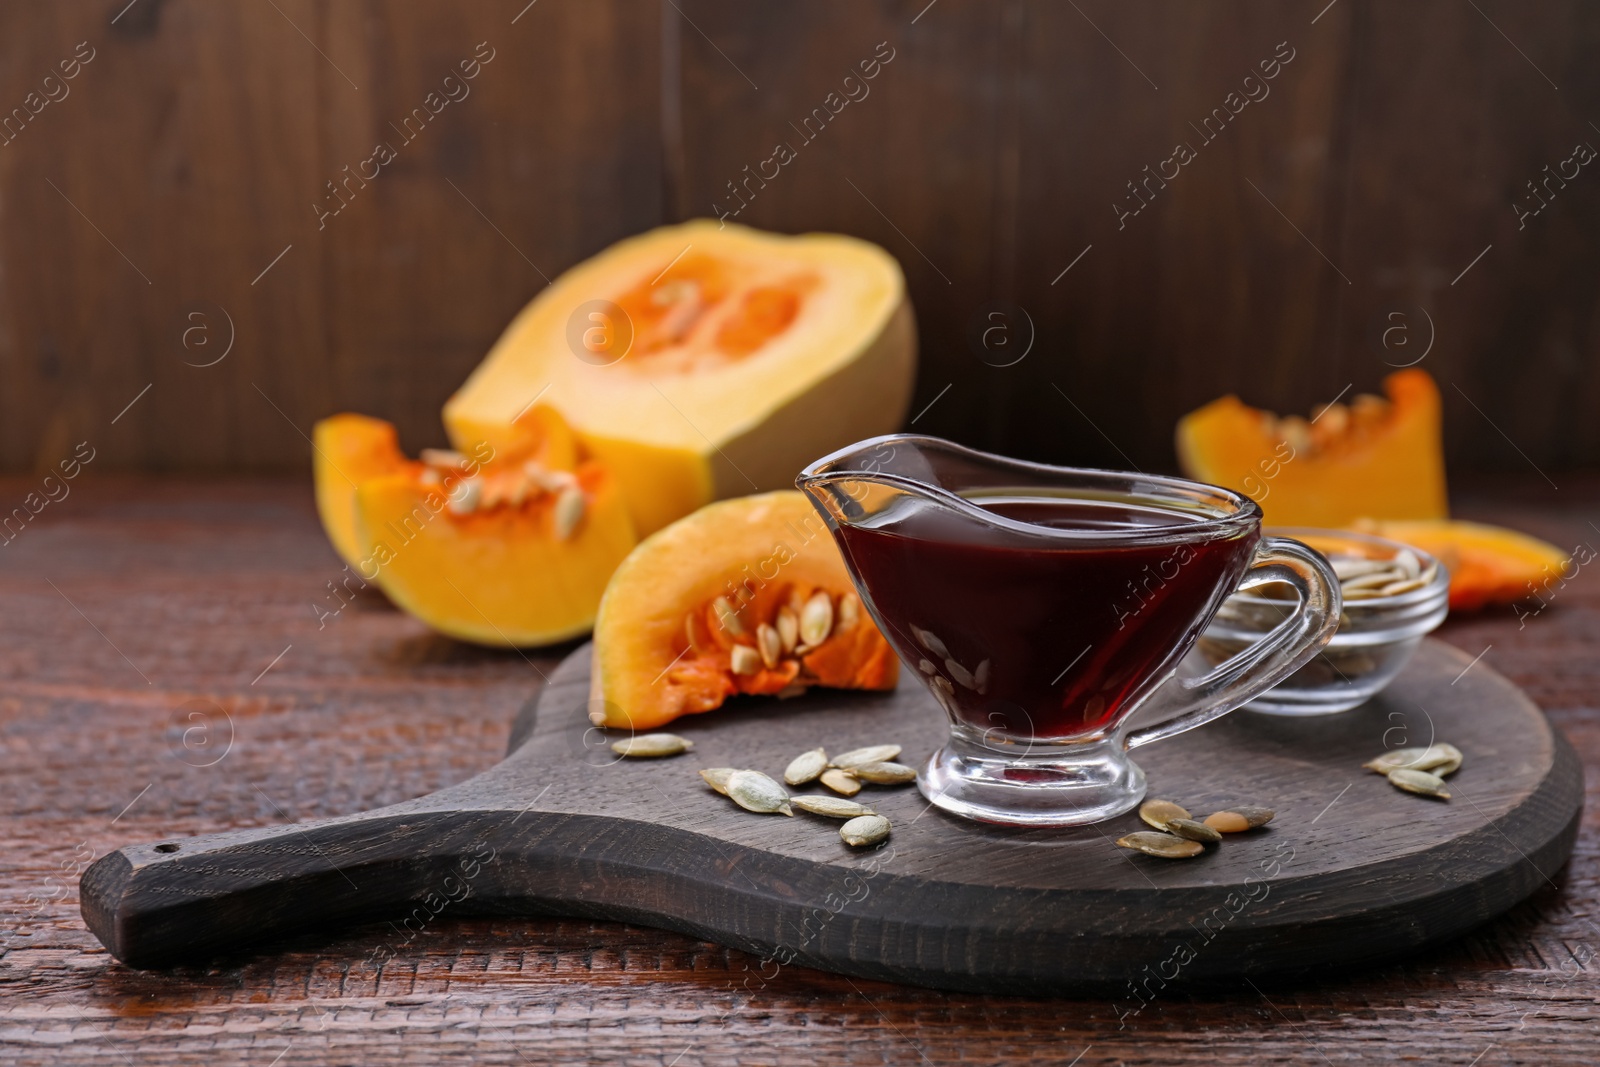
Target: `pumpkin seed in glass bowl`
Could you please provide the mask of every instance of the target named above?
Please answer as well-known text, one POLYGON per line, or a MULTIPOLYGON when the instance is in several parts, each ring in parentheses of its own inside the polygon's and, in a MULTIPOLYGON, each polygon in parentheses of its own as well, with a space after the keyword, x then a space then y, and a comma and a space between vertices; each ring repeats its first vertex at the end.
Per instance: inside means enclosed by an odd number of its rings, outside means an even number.
MULTIPOLYGON (((1298 539, 1325 555, 1339 577, 1343 606, 1338 630, 1317 656, 1279 685, 1246 705, 1249 710, 1287 716, 1323 715, 1350 710, 1376 695, 1397 676, 1424 637, 1447 616, 1449 575, 1435 558, 1419 549, 1380 537, 1343 531, 1301 528, 1272 528, 1262 533, 1298 539)), ((1251 645, 1294 612, 1295 602, 1287 587, 1275 582, 1229 596, 1197 643, 1196 654, 1207 667, 1215 667, 1251 645)))

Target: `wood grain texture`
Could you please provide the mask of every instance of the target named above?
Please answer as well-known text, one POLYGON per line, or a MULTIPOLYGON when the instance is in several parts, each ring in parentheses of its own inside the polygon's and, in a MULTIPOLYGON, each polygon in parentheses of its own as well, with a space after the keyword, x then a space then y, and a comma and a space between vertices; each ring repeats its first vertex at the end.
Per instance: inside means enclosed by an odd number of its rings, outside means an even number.
POLYGON ((1516 688, 1463 653, 1428 641, 1381 697, 1337 718, 1293 721, 1244 713, 1140 753, 1154 796, 1175 798, 1201 815, 1244 800, 1269 805, 1280 814, 1268 830, 1231 837, 1191 863, 1159 862, 1118 850, 1113 839, 1146 827, 1134 812, 1092 827, 1027 831, 982 825, 932 812, 915 788, 866 788, 858 797, 896 826, 889 844, 855 852, 838 840, 836 819, 752 815, 708 791, 695 767, 756 767, 777 778, 792 757, 823 742, 836 753, 892 739, 918 764, 944 741, 945 716, 920 684, 875 697, 849 692, 807 693, 771 717, 740 707, 675 723, 696 748, 678 759, 620 760, 588 722, 590 645, 574 650, 520 715, 506 760, 468 781, 424 798, 342 819, 133 845, 95 861, 80 884, 85 922, 120 961, 145 969, 198 964, 298 932, 383 920, 423 924, 448 906, 465 915, 570 914, 627 920, 709 938, 780 965, 797 962, 859 976, 984 993, 1088 990, 1145 999, 1178 982, 1316 970, 1395 957, 1460 934, 1518 903, 1567 863, 1580 814, 1583 777, 1574 753, 1516 688), (1468 754, 1448 805, 1397 797, 1390 785, 1358 768, 1377 751, 1431 742, 1435 731, 1468 754))
MULTIPOLYGON (((0 809, 6 817, 0 890, 0 1046, 7 1061, 28 1064, 272 1062, 402 1064, 586 1062, 614 1064, 1070 1062, 1084 1064, 1354 1062, 1407 1058, 1441 1064, 1578 1064, 1600 1059, 1592 1020, 1600 906, 1600 805, 1589 802, 1572 863, 1511 913, 1434 950, 1355 974, 1165 993, 1134 1016, 1127 998, 1049 999, 938 992, 786 967, 678 935, 588 919, 460 919, 447 910, 417 933, 379 923, 343 934, 299 936, 278 953, 167 973, 139 973, 114 964, 81 923, 75 882, 88 860, 135 842, 350 814, 459 783, 502 757, 511 715, 537 678, 561 657, 479 651, 428 635, 420 625, 364 596, 319 627, 310 603, 341 570, 319 533, 304 480, 289 482, 82 481, 0 555, 0 809), (210 721, 190 719, 185 702, 215 701, 210 721), (220 748, 231 724, 234 742, 220 762, 204 767, 220 748)), ((1509 610, 1450 621, 1441 636, 1529 691, 1589 765, 1600 761, 1599 586, 1587 567, 1523 625, 1509 610)), ((1560 478, 1560 491, 1522 479, 1456 501, 1463 516, 1509 524, 1563 544, 1600 546, 1600 483, 1560 478)), ((0 493, 17 499, 33 486, 9 480, 0 493)))
POLYGON ((396 420, 410 449, 442 440, 437 411, 519 307, 557 273, 629 232, 733 206, 728 187, 792 140, 798 157, 755 191, 738 220, 783 231, 838 229, 883 243, 906 267, 923 345, 916 428, 982 447, 1059 462, 1170 467, 1173 419, 1226 390, 1277 410, 1303 410, 1344 390, 1372 390, 1386 371, 1421 355, 1444 389, 1451 470, 1523 473, 1600 465, 1600 323, 1594 310, 1600 267, 1588 237, 1600 220, 1600 183, 1585 169, 1523 226, 1512 207, 1580 142, 1598 143, 1600 9, 1566 0, 1526 12, 1509 3, 1241 3, 1222 8, 1099 0, 813 0, 801 6, 729 0, 487 0, 461 8, 417 2, 88 0, 0 9, 0 115, 19 105, 83 41, 97 57, 0 149, 0 470, 49 466, 85 436, 115 439, 104 465, 137 470, 305 469, 311 420, 347 408, 396 420), (497 57, 408 144, 391 131, 482 41, 497 57), (395 139, 399 157, 322 224, 312 206, 382 139, 395 139), (1295 57, 1213 140, 1196 130, 1282 43, 1295 57), (1113 206, 1184 140, 1198 152, 1136 217, 1120 222, 1113 206), (812 136, 800 127, 882 43, 896 57, 812 136), (1008 306, 999 339, 1030 354, 1013 367, 977 342, 997 302, 1008 306))

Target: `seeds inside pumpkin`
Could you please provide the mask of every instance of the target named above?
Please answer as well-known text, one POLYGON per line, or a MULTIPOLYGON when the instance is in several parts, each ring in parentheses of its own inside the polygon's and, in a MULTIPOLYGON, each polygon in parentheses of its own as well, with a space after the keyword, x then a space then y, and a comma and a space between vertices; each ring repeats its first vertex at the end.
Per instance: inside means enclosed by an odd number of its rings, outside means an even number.
POLYGON ((802 643, 810 648, 814 648, 826 641, 833 629, 834 613, 831 599, 825 591, 817 591, 805 604, 799 619, 799 633, 802 643))

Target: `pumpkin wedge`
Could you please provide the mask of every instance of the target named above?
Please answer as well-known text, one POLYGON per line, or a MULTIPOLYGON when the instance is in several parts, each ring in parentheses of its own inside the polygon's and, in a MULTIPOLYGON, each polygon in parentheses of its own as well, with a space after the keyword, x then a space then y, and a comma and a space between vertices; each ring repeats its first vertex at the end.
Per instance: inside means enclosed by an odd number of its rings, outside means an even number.
POLYGON ((1450 574, 1449 603, 1451 610, 1474 610, 1490 604, 1504 604, 1541 596, 1570 575, 1564 574, 1568 559, 1566 552, 1547 542, 1500 526, 1460 521, 1365 521, 1355 523, 1353 528, 1421 548, 1438 559, 1450 574))
POLYGON ((876 245, 838 235, 783 236, 700 219, 626 239, 564 273, 517 316, 482 363, 443 408, 446 428, 458 449, 483 440, 498 448, 514 434, 518 412, 536 398, 562 412, 586 451, 614 473, 643 536, 715 499, 789 486, 806 462, 859 439, 899 429, 909 404, 915 369, 915 332, 902 272, 894 259, 876 245))
POLYGON ((712 710, 736 694, 792 696, 811 686, 876 690, 893 689, 898 677, 898 660, 860 603, 833 539, 804 495, 788 490, 714 503, 650 536, 621 564, 605 594, 596 623, 590 717, 597 725, 645 731, 684 715, 712 710))
POLYGON ((392 424, 345 414, 320 421, 314 431, 317 500, 330 538, 363 579, 376 583, 396 605, 449 636, 489 646, 536 646, 576 637, 590 629, 607 579, 635 542, 628 513, 614 481, 598 464, 579 458, 575 439, 553 409, 537 408, 525 414, 502 452, 481 441, 470 453, 425 449, 419 461, 402 454, 392 424))
POLYGON ((1387 399, 1360 394, 1349 404, 1326 404, 1309 420, 1296 416, 1282 417, 1244 405, 1235 395, 1218 399, 1179 420, 1175 444, 1182 467, 1188 477, 1245 492, 1262 507, 1267 524, 1343 528, 1358 519, 1441 520, 1448 516, 1441 434, 1441 407, 1438 389, 1429 375, 1420 369, 1406 369, 1390 375, 1383 381, 1387 399))
POLYGON ((395 473, 403 469, 407 462, 400 449, 395 428, 390 422, 357 414, 346 413, 319 420, 313 428, 313 466, 315 497, 319 515, 330 541, 340 556, 353 567, 357 567, 364 556, 356 530, 355 501, 358 484, 374 477, 395 473))

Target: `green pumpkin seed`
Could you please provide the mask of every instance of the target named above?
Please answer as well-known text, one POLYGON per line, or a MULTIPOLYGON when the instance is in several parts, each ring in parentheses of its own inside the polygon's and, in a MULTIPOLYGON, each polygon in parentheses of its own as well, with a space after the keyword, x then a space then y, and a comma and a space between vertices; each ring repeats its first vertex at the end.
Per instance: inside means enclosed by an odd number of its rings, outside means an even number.
POLYGON ((1117 839, 1116 845, 1161 858, 1190 858, 1200 854, 1205 850, 1198 841, 1184 839, 1171 834, 1148 831, 1138 831, 1117 839))
POLYGON ((1221 843, 1222 835, 1218 830, 1190 818, 1174 818, 1167 822, 1167 832, 1188 840, 1206 843, 1221 843))
POLYGON ((1441 742, 1425 747, 1406 748, 1390 751, 1364 764, 1364 768, 1386 776, 1395 769, 1406 769, 1420 771, 1431 771, 1442 777, 1460 768, 1463 758, 1462 753, 1455 746, 1441 742))

